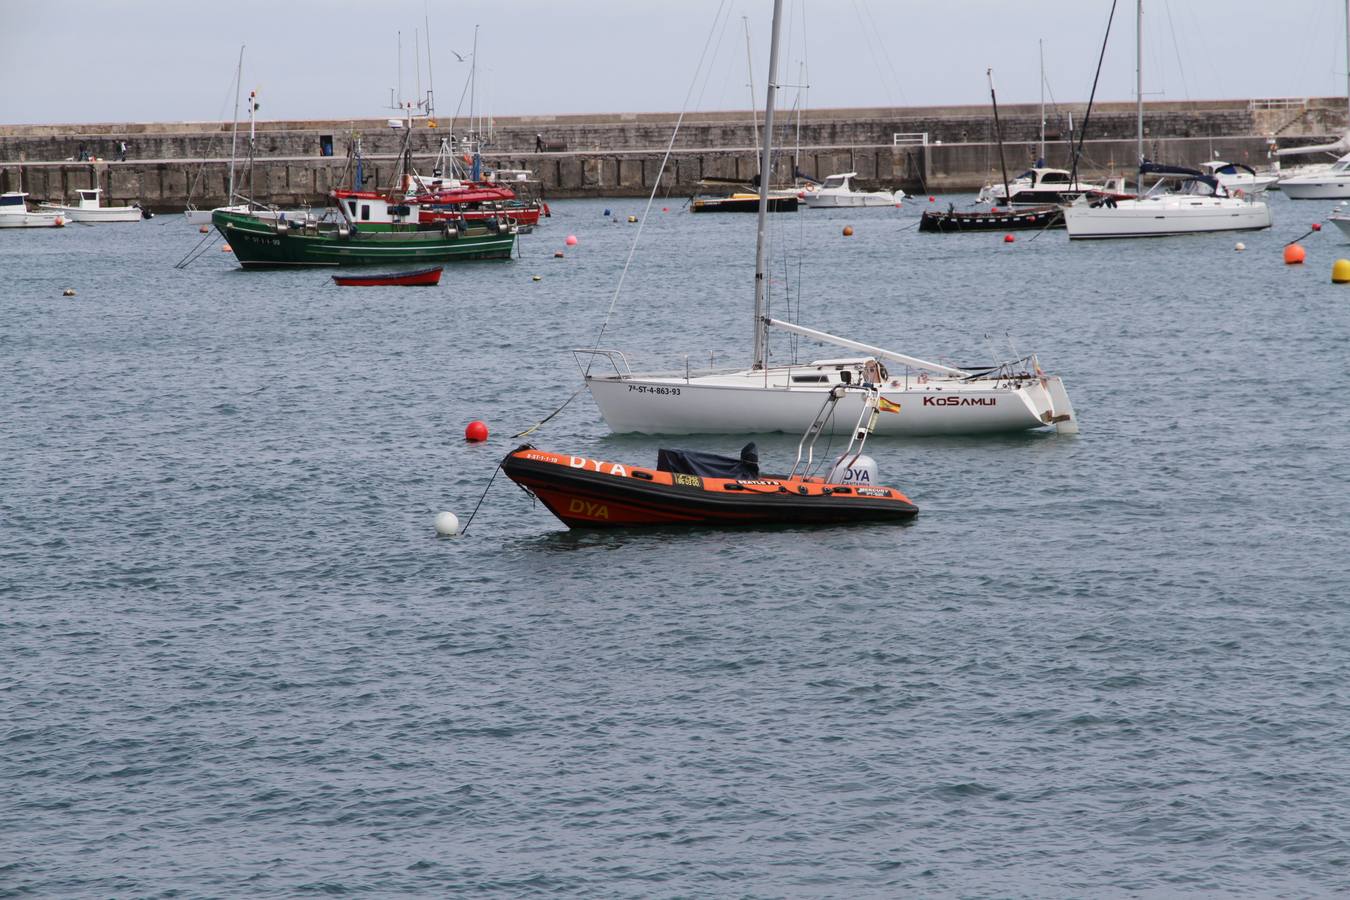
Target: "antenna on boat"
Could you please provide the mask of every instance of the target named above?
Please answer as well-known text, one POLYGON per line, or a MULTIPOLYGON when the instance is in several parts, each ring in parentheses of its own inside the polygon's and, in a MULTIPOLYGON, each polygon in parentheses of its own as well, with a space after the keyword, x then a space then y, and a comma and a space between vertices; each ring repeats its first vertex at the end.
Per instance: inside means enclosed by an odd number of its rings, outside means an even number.
POLYGON ((756 250, 754 348, 753 369, 764 369, 766 365, 768 328, 766 316, 766 294, 767 218, 770 176, 772 163, 772 141, 777 85, 775 80, 777 75, 782 0, 774 0, 770 54, 767 81, 765 123, 761 154, 756 250))

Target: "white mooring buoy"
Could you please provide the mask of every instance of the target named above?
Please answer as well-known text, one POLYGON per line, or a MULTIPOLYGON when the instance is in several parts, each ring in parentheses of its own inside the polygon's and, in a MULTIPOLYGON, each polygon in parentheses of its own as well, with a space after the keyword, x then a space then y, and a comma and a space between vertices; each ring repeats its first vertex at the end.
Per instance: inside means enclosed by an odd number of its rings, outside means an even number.
POLYGON ((435 523, 435 527, 438 534, 444 536, 454 536, 458 534, 460 529, 458 517, 450 511, 443 511, 436 516, 435 523))

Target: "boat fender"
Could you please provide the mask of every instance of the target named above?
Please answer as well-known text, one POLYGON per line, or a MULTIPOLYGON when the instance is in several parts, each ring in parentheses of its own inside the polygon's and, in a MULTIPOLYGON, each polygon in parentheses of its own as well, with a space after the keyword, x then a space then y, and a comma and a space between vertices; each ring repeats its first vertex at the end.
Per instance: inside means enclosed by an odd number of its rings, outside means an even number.
POLYGON ((878 476, 877 467, 874 459, 868 455, 860 454, 855 457, 850 455, 845 455, 838 458, 832 467, 826 481, 835 484, 843 484, 872 486, 878 484, 878 476))
POLYGON ((496 234, 500 233, 501 229, 500 222, 495 219, 487 219, 485 222, 485 226, 490 233, 496 234))
POLYGON ((458 229, 452 224, 446 223, 443 227, 444 236, 448 239, 457 239, 459 235, 458 229))
POLYGON ((337 230, 338 237, 343 239, 348 238, 350 231, 349 227, 345 224, 339 224, 337 230))

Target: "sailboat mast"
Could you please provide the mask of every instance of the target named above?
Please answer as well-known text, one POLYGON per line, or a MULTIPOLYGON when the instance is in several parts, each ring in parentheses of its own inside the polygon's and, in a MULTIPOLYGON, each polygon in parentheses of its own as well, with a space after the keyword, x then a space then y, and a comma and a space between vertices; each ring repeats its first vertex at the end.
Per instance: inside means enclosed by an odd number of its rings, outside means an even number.
POLYGON ((1043 39, 1039 39, 1038 43, 1040 62, 1040 145, 1039 160, 1043 163, 1046 157, 1046 135, 1045 98, 1045 81, 1044 70, 1043 39))
MULTIPOLYGON (((1144 159, 1143 99, 1142 58, 1143 0, 1137 1, 1136 46, 1136 104, 1137 126, 1137 163, 1141 167, 1144 159)), ((1137 194, 1142 197, 1144 191, 1142 170, 1138 172, 1137 194)))
POLYGON ((747 59, 747 68, 749 80, 749 88, 751 99, 751 109, 753 140, 755 145, 759 147, 758 124, 758 118, 754 108, 754 102, 755 94, 753 80, 753 62, 752 58, 748 17, 742 16, 746 41, 747 59))
POLYGON ((232 130, 231 157, 229 171, 229 181, 226 205, 233 205, 235 190, 235 161, 237 153, 238 119, 238 113, 242 76, 242 60, 246 44, 241 46, 237 68, 234 115, 232 130))
POLYGON ((1347 94, 1348 110, 1347 131, 1350 132, 1350 0, 1347 0, 1346 9, 1346 35, 1347 67, 1347 94))
POLYGON ((1012 204, 1004 152, 1001 128, 997 107, 996 95, 992 75, 992 68, 987 68, 987 76, 990 87, 995 129, 995 135, 998 145, 1001 168, 1003 179, 1005 203, 1012 204))
POLYGON ((761 153, 755 277, 754 369, 762 369, 766 366, 768 326, 766 314, 767 262, 767 218, 772 157, 772 140, 776 99, 780 24, 781 20, 782 0, 774 0, 771 30, 772 34, 767 79, 765 123, 761 153))

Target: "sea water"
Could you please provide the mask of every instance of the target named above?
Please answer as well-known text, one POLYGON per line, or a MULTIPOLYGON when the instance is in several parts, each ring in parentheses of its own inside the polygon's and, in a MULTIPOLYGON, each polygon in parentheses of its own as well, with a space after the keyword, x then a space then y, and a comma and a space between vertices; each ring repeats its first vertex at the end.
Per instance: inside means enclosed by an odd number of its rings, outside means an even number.
MULTIPOLYGON (((1350 288, 1330 284, 1330 264, 1350 249, 1333 227, 1305 238, 1307 264, 1283 266, 1280 250, 1328 209, 1272 196, 1277 227, 1264 233, 1070 244, 1063 231, 945 236, 916 233, 926 196, 893 208, 773 216, 772 315, 904 352, 969 365, 1031 352, 1067 383, 1082 434, 872 441, 882 480, 905 491, 922 510, 912 526, 571 532, 494 469, 522 431, 573 399, 529 440, 548 450, 649 465, 662 445, 736 453, 747 438, 610 436, 582 385, 572 348, 621 349, 637 369, 746 364, 752 339, 754 217, 689 215, 681 198, 659 198, 643 222, 643 200, 560 201, 513 261, 450 265, 438 288, 338 289, 323 270, 245 272, 215 246, 186 269, 173 268, 204 237, 172 215, 136 223, 0 233, 4 325, 0 341, 0 896, 577 895, 911 896, 1318 895, 1350 890, 1350 553, 1350 433, 1343 396, 1350 373, 1350 288), (473 523, 459 538, 437 538, 433 520, 443 509, 473 523), (490 426, 488 443, 463 442, 470 420, 490 426)), ((765 468, 790 466, 798 435, 756 436, 765 468)), ((849 355, 777 335, 775 360, 849 355)))

